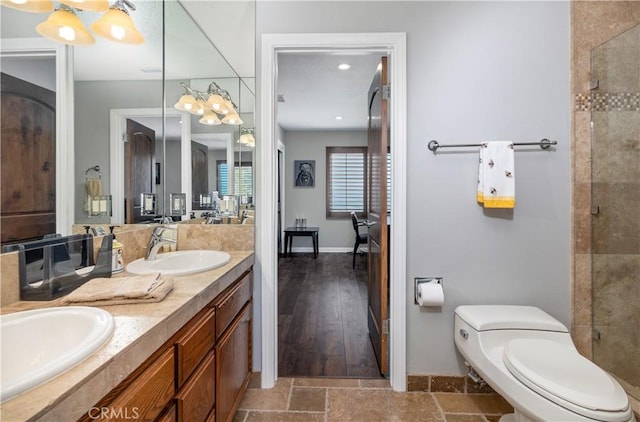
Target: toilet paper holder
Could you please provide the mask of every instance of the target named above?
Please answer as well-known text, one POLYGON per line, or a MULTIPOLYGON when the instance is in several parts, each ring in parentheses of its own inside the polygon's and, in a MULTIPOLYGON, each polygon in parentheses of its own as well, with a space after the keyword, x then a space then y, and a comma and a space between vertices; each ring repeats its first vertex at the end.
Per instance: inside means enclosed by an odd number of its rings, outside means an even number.
POLYGON ((415 277, 414 280, 414 304, 418 305, 418 287, 420 284, 427 283, 434 283, 438 284, 443 285, 443 277, 415 277))

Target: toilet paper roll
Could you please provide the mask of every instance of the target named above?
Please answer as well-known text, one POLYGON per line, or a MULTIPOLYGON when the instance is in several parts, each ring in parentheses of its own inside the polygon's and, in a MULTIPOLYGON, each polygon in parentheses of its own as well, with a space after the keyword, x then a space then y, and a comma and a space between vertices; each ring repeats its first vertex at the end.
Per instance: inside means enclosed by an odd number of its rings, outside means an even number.
POLYGON ((442 306, 444 302, 444 294, 443 289, 441 284, 433 282, 429 283, 422 283, 418 285, 417 299, 419 306, 442 306))

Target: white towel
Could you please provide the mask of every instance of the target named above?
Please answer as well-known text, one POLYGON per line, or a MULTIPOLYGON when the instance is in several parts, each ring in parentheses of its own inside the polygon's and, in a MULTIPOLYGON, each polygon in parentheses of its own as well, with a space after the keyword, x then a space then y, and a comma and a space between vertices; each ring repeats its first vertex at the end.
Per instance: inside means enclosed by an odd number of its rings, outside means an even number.
POLYGON ((515 202, 514 151, 513 143, 509 141, 498 141, 494 142, 483 142, 480 147, 479 168, 477 197, 477 201, 486 208, 515 208, 515 202))

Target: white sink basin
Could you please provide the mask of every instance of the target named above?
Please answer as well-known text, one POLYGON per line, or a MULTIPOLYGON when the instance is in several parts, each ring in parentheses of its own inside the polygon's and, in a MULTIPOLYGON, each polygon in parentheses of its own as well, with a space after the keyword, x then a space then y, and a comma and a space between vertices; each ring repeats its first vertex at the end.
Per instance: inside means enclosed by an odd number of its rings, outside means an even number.
POLYGON ((157 254, 157 259, 147 261, 143 258, 134 261, 127 265, 126 271, 133 274, 145 274, 159 272, 164 275, 181 275, 197 273, 213 269, 224 265, 230 262, 231 258, 229 254, 223 251, 207 250, 187 250, 157 254))
POLYGON ((0 316, 1 354, 1 391, 0 402, 10 399, 52 378, 77 364, 99 348, 112 336, 115 326, 113 316, 108 312, 98 308, 75 306, 67 306, 18 312, 0 316))

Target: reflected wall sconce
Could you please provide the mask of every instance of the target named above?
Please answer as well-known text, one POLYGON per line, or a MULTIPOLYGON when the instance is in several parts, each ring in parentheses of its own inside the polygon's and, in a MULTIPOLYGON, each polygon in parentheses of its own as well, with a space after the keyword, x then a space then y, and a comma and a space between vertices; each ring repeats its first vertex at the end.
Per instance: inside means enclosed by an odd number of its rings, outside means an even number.
POLYGON ((37 25, 36 31, 43 36, 57 42, 72 45, 92 45, 96 40, 76 15, 76 11, 105 12, 97 21, 89 26, 95 34, 112 41, 128 44, 139 45, 144 42, 144 37, 137 29, 126 8, 135 10, 135 6, 130 0, 116 0, 110 8, 107 0, 59 0, 59 5, 55 9, 52 0, 0 0, 0 5, 23 11, 35 13, 45 13, 53 11, 47 20, 37 25))
POLYGON ((177 110, 186 111, 192 114, 203 116, 198 122, 208 125, 219 125, 222 123, 232 125, 240 125, 244 122, 240 119, 236 106, 233 102, 229 93, 214 82, 211 82, 206 92, 198 91, 193 89, 185 83, 181 82, 181 86, 185 89, 185 92, 174 106, 177 110))
POLYGON ((239 140, 237 142, 242 145, 245 145, 249 147, 255 147, 255 142, 254 129, 252 128, 241 128, 239 140))

